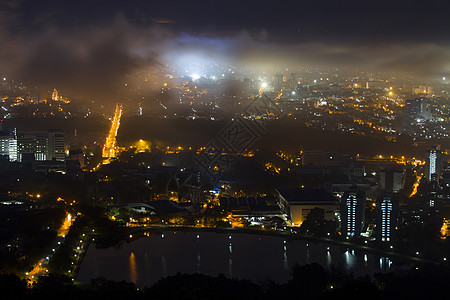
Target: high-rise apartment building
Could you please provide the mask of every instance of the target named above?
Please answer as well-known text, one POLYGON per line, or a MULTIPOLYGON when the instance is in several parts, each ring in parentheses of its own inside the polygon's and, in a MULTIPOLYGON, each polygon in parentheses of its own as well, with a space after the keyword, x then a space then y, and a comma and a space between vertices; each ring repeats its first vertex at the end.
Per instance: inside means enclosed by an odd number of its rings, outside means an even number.
POLYGON ((378 241, 385 242, 393 242, 395 238, 398 215, 398 200, 395 194, 390 193, 386 193, 378 199, 376 206, 376 237, 378 241))
POLYGON ((351 190, 344 193, 341 199, 341 231, 344 237, 355 237, 360 236, 364 223, 364 215, 365 193, 356 188, 351 190))
POLYGON ((442 168, 442 154, 438 146, 433 146, 432 150, 427 151, 426 160, 426 166, 425 171, 426 179, 429 181, 438 181, 441 174, 442 168))

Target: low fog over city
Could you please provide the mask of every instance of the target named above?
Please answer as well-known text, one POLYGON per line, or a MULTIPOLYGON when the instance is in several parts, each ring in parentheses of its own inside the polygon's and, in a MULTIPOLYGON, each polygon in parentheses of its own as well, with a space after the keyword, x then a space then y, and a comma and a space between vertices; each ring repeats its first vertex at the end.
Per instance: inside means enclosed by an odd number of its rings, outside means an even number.
POLYGON ((4 1, 0 1, 0 294, 28 297, 56 295, 132 295, 139 298, 213 298, 222 294, 229 298, 297 298, 366 297, 380 299, 402 297, 415 298, 444 293, 449 272, 450 198, 449 130, 450 50, 448 4, 437 1, 383 1, 367 3, 355 1, 217 1, 4 1))

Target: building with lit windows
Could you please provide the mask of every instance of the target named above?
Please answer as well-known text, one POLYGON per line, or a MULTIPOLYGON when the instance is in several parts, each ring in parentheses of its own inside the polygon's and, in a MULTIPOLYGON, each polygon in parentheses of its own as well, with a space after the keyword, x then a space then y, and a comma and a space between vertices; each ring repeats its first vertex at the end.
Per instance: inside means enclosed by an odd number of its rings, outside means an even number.
POLYGON ((47 156, 47 160, 52 160, 54 159, 58 161, 64 161, 65 159, 65 138, 64 131, 60 129, 53 129, 48 131, 48 141, 47 156))
POLYGON ((411 99, 407 99, 405 102, 405 107, 410 116, 417 120, 420 123, 432 120, 432 116, 431 107, 429 101, 426 97, 421 97, 419 98, 411 99))
POLYGON ((0 131, 0 156, 1 156, 10 161, 16 161, 17 159, 17 141, 15 128, 14 130, 6 131, 0 131))
POLYGON ((344 193, 341 199, 341 231, 343 236, 348 237, 356 237, 360 236, 364 223, 364 216, 365 194, 363 191, 359 191, 356 187, 344 193))
POLYGON ((376 237, 378 241, 383 242, 393 242, 395 239, 397 223, 398 215, 398 200, 396 194, 386 193, 378 199, 376 205, 376 237))
POLYGON ((45 133, 40 132, 36 133, 24 133, 18 134, 17 139, 17 155, 18 161, 22 161, 24 155, 34 155, 34 159, 37 161, 55 160, 60 161, 65 161, 65 145, 64 132, 61 130, 50 130, 45 133))
POLYGON ((432 150, 427 151, 426 160, 425 176, 428 181, 438 181, 441 174, 442 168, 442 154, 438 146, 433 146, 432 150))
POLYGON ((43 161, 47 160, 47 143, 48 137, 47 133, 19 133, 17 138, 18 148, 18 160, 22 163, 24 155, 28 157, 28 154, 33 154, 36 161, 43 161))

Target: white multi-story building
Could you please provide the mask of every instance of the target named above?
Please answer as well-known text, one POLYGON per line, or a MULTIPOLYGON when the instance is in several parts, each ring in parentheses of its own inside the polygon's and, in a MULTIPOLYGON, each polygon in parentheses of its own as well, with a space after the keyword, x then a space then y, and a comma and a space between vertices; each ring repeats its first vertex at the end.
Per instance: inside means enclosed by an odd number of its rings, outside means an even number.
POLYGON ((364 222, 364 208, 365 196, 362 191, 353 190, 348 192, 345 192, 341 199, 341 230, 343 235, 347 237, 355 237, 360 235, 364 222))
POLYGON ((442 156, 441 152, 436 145, 435 147, 427 152, 426 161, 426 165, 425 174, 428 181, 438 181, 441 174, 442 168, 442 156))
POLYGON ((377 224, 376 228, 377 234, 377 239, 382 242, 393 242, 395 238, 397 222, 398 203, 394 195, 390 193, 386 193, 385 195, 379 198, 377 205, 377 224))
POLYGON ((11 131, 0 131, 0 155, 3 156, 7 156, 10 162, 11 161, 16 161, 17 159, 17 138, 15 132, 15 130, 11 131))
POLYGON ((23 155, 33 155, 36 161, 43 161, 55 159, 58 161, 65 161, 65 145, 64 132, 61 130, 50 130, 46 133, 22 133, 17 135, 15 129, 11 131, 0 131, 0 156, 8 156, 9 160, 23 162, 23 155))

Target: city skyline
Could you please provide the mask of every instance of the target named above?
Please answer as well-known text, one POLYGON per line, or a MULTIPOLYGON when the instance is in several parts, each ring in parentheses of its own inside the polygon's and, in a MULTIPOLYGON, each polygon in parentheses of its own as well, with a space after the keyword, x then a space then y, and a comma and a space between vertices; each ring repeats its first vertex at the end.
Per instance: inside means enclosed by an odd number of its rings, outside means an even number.
POLYGON ((361 298, 380 299, 429 297, 432 292, 446 294, 450 272, 450 36, 449 4, 436 1, 423 2, 293 1, 108 1, 0 0, 0 295, 4 298, 80 297, 121 295, 141 299, 215 298, 296 299, 361 298))

